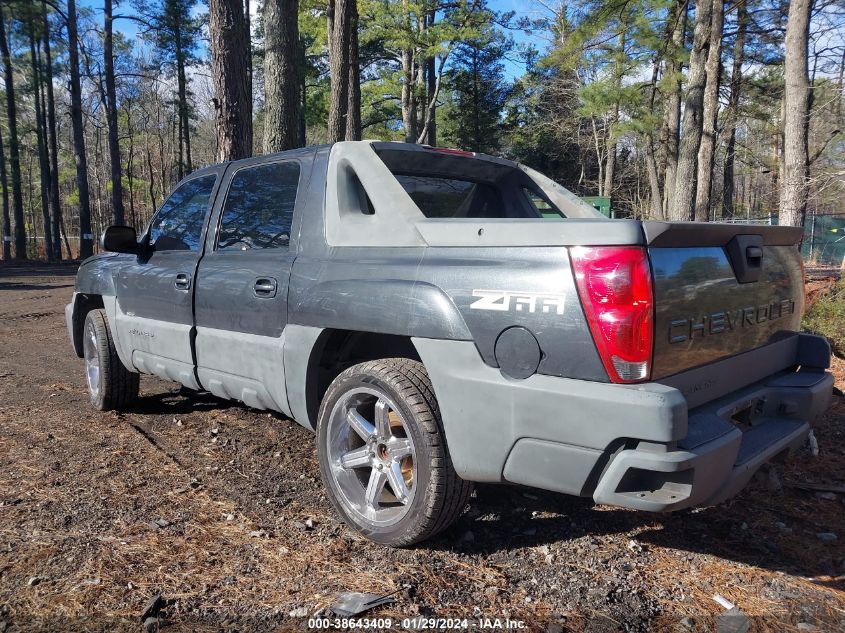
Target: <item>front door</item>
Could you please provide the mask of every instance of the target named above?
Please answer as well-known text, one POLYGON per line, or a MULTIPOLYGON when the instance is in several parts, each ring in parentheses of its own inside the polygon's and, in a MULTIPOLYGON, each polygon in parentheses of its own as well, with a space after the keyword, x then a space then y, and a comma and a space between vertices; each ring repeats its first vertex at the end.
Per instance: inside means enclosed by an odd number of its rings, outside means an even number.
POLYGON ((197 265, 202 255, 205 225, 215 190, 217 172, 193 177, 180 184, 167 200, 153 219, 148 230, 148 238, 153 250, 121 270, 118 277, 116 327, 121 346, 130 354, 133 366, 140 372, 154 374, 195 389, 199 388, 195 377, 191 338, 193 323, 193 298, 197 265))
POLYGON ((219 204, 217 238, 207 240, 207 253, 199 264, 195 303, 197 372, 202 387, 221 397, 238 399, 255 408, 278 410, 290 415, 285 389, 283 358, 284 331, 287 320, 287 300, 290 271, 295 255, 290 243, 292 223, 299 185, 305 171, 297 160, 281 160, 276 158, 243 166, 233 173, 225 198, 219 204))

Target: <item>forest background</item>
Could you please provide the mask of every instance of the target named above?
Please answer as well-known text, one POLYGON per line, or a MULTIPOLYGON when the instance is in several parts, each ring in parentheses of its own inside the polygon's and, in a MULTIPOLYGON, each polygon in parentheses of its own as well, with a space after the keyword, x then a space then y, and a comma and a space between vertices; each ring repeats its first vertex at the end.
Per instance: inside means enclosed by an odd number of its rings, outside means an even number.
POLYGON ((339 140, 384 139, 453 147, 512 158, 543 172, 580 195, 610 197, 616 217, 773 223, 806 226, 805 253, 809 259, 839 263, 845 248, 845 147, 843 108, 845 69, 845 0, 584 0, 557 4, 542 0, 37 0, 0 0, 0 60, 4 73, 0 98, 0 186, 2 193, 3 259, 86 257, 97 250, 96 237, 110 224, 130 224, 140 231, 177 181, 198 168, 216 162, 339 140))

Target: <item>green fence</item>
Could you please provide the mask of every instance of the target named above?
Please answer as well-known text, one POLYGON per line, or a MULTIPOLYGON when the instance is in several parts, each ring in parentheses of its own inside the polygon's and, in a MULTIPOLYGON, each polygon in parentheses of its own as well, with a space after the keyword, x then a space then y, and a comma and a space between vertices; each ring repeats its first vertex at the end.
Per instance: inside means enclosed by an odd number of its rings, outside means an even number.
POLYGON ((807 262, 822 266, 840 267, 845 257, 845 214, 827 215, 808 215, 805 222, 805 229, 804 240, 802 244, 802 254, 807 262))

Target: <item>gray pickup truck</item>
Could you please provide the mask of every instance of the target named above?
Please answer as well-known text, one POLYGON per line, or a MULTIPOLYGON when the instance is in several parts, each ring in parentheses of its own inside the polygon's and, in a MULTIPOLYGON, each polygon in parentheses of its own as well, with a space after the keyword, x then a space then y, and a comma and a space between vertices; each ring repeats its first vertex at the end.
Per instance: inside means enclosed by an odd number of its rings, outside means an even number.
POLYGON ((82 263, 66 316, 72 347, 85 364, 92 405, 102 410, 127 408, 138 394, 139 374, 152 374, 256 408, 275 410, 316 432, 321 471, 329 498, 342 518, 368 538, 397 547, 419 542, 448 527, 465 508, 473 482, 508 482, 592 498, 597 502, 656 512, 717 503, 740 491, 760 466, 800 445, 831 398, 830 349, 825 339, 799 332, 803 303, 803 270, 798 248, 800 228, 610 220, 550 179, 514 162, 467 152, 388 142, 344 142, 207 167, 182 180, 138 240, 133 229, 114 225, 103 234, 103 253, 82 263))

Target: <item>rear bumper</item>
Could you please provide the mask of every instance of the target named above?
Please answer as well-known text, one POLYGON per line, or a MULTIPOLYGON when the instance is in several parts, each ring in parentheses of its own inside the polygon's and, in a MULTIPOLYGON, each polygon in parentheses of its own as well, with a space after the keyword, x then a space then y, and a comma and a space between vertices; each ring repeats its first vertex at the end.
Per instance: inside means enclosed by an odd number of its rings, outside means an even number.
POLYGON ((719 502, 740 491, 760 466, 803 441, 817 416, 828 408, 834 379, 825 370, 829 362, 829 346, 820 338, 800 333, 783 342, 711 365, 712 380, 696 369, 696 384, 718 383, 717 397, 705 402, 701 394, 667 384, 616 385, 536 375, 524 380, 512 380, 482 362, 473 343, 413 339, 435 387, 452 462, 460 476, 471 481, 510 482, 564 493, 593 497, 596 502, 652 511, 667 511, 719 502), (731 419, 739 415, 747 417, 741 425, 731 419))
POLYGON ((592 495, 596 502, 652 511, 669 511, 697 505, 712 505, 728 498, 740 491, 762 465, 803 442, 811 428, 812 421, 829 406, 834 376, 825 372, 803 370, 773 377, 690 412, 688 436, 674 446, 647 443, 617 453, 602 474, 592 495), (756 410, 756 415, 741 429, 730 420, 735 413, 756 410))

